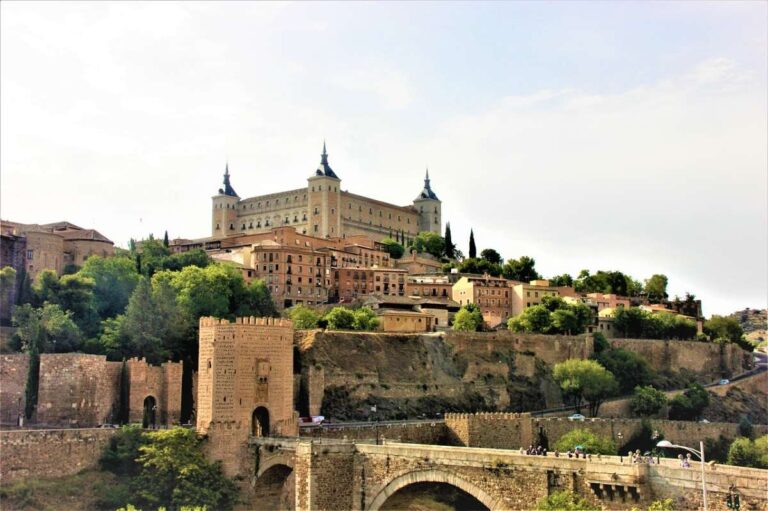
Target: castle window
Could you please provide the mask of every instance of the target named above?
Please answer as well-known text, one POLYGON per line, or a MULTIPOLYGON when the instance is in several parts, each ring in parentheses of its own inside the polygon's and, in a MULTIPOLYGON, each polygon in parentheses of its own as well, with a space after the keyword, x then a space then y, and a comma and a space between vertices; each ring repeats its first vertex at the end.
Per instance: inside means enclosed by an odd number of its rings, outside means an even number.
POLYGON ((333 207, 331 210, 331 214, 335 214, 335 210, 333 207))
POLYGON ((261 202, 258 202, 257 204, 257 208, 261 208, 261 202))
POLYGON ((266 206, 269 206, 269 201, 266 201, 266 206))
POLYGON ((252 220, 249 224, 249 229, 253 229, 253 225, 252 220))
MULTIPOLYGON (((217 222, 216 226, 216 230, 219 230, 220 228, 220 226, 217 222)), ((27 257, 30 258, 32 257, 27 257)))
POLYGON ((352 209, 352 205, 350 202, 348 206, 349 206, 349 209, 352 209))
POLYGON ((316 191, 315 190, 314 185, 311 189, 312 192, 316 191))
POLYGON ((305 221, 307 220, 307 216, 305 212, 302 216, 302 220, 305 221))
POLYGON ((316 223, 313 227, 314 232, 318 232, 318 226, 316 223))
POLYGON ((372 209, 373 208, 369 208, 369 214, 373 214, 372 209))
POLYGON ((230 230, 234 230, 234 225, 232 224, 230 224, 229 228, 230 230))
POLYGON ((315 215, 319 214, 319 208, 315 207, 314 209, 314 213, 315 215))
POLYGON ((246 228, 246 226, 243 222, 241 229, 241 230, 245 230, 246 228))
POLYGON ((207 366, 209 370, 210 369, 212 368, 212 364, 210 358, 207 362, 207 366))

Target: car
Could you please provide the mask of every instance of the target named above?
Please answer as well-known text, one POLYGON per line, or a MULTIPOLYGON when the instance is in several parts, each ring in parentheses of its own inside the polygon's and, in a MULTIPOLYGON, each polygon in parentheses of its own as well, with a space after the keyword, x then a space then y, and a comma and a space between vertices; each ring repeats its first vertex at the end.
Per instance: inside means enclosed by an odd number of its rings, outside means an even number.
POLYGON ((575 421, 583 421, 585 420, 585 416, 576 412, 568 417, 568 420, 575 421))
POLYGON ((731 382, 727 379, 722 379, 719 381, 719 385, 726 385, 730 383, 731 382))

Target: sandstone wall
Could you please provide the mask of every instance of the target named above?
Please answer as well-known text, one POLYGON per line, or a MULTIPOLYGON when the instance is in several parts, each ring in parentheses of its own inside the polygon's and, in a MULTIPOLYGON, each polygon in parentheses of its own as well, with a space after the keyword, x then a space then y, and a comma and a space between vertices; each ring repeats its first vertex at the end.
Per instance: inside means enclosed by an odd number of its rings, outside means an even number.
MULTIPOLYGON (((597 435, 613 439, 619 448, 642 429, 642 421, 638 419, 588 419, 584 421, 571 421, 566 418, 535 418, 527 414, 489 413, 477 414, 446 414, 445 419, 446 426, 459 445, 474 447, 513 449, 539 444, 543 435, 547 441, 551 450, 562 436, 574 429, 581 428, 588 429, 597 435)), ((651 420, 649 425, 673 443, 698 448, 699 441, 709 438, 717 439, 720 435, 731 439, 738 436, 738 424, 728 423, 704 423, 683 421, 651 420)), ((756 435, 768 434, 768 426, 764 425, 754 426, 756 435)))
POLYGON ((328 425, 320 427, 305 427, 300 430, 300 437, 375 441, 377 439, 407 443, 441 445, 445 445, 450 442, 449 432, 443 420, 433 422, 413 422, 374 424, 348 425, 328 425))
POLYGON ((735 344, 729 344, 722 346, 717 344, 692 341, 672 341, 628 339, 611 339, 611 344, 615 347, 620 347, 639 354, 646 358, 654 369, 664 371, 678 371, 683 368, 695 373, 699 376, 713 380, 734 375, 751 368, 751 356, 735 344))
POLYGON ((0 355, 0 425, 18 425, 18 418, 24 413, 25 401, 25 389, 29 366, 29 358, 27 354, 11 354, 9 355, 0 355))
POLYGON ((179 424, 181 410, 182 362, 171 362, 165 363, 160 366, 153 366, 140 359, 135 358, 127 361, 126 366, 128 372, 129 390, 129 422, 139 423, 143 421, 145 399, 151 397, 155 399, 157 409, 156 424, 179 424))
POLYGON ((74 430, 32 430, 0 431, 0 483, 5 485, 14 481, 27 478, 39 479, 72 475, 82 470, 95 467, 103 450, 117 430, 111 429, 78 429, 74 430))
POLYGON ((105 356, 74 353, 42 354, 40 358, 40 371, 38 401, 36 412, 36 422, 41 425, 86 427, 115 422, 118 406, 121 362, 107 362, 105 356))

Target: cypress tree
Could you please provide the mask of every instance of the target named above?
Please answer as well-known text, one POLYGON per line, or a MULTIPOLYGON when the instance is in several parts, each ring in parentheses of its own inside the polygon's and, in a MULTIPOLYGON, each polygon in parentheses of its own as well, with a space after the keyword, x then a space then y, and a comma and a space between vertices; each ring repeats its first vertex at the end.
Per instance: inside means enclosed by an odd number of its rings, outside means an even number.
POLYGON ((444 241, 445 245, 445 249, 444 251, 446 256, 450 259, 454 259, 454 246, 452 242, 452 236, 451 232, 450 223, 446 223, 444 241))
POLYGON ((163 246, 167 248, 169 247, 169 240, 168 231, 166 230, 164 234, 163 242, 163 246))
POLYGON ((476 251, 476 247, 472 228, 470 232, 469 247, 469 258, 476 258, 477 253, 476 251))

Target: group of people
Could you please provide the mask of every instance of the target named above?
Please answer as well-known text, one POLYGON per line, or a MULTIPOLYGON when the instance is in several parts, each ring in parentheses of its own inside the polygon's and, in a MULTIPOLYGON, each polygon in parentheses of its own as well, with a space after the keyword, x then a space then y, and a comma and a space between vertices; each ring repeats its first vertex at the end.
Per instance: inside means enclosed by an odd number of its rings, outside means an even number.
POLYGON ((678 454, 678 459, 682 468, 690 468, 692 459, 690 453, 688 453, 684 458, 683 454, 678 454))
POLYGON ((659 459, 655 460, 652 454, 647 452, 644 456, 638 448, 635 452, 629 451, 627 455, 628 459, 630 459, 632 464, 643 464, 641 463, 650 464, 657 464, 659 459))
MULTIPOLYGON (((581 458, 590 460, 592 459, 592 455, 585 452, 579 447, 572 450, 570 449, 565 453, 561 454, 559 450, 556 449, 553 453, 555 457, 566 456, 569 458, 581 458)), ((520 447, 520 454, 529 455, 547 456, 548 452, 547 448, 539 445, 536 446, 530 445, 527 449, 520 447)), ((598 453, 598 458, 601 458, 598 453)))

